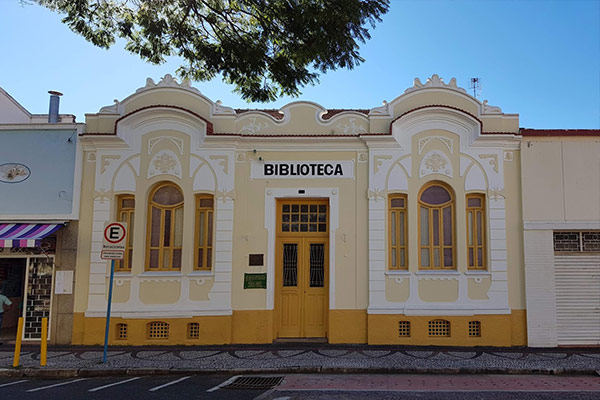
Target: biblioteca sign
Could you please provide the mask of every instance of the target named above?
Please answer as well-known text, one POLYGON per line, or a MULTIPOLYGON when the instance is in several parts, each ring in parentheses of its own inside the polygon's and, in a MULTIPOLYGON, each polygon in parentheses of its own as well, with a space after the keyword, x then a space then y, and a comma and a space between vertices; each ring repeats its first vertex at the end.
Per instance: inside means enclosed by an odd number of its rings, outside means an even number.
POLYGON ((275 179, 279 178, 290 179, 298 178, 303 179, 328 178, 354 178, 354 161, 276 161, 272 162, 266 161, 252 161, 251 168, 251 179, 275 179))

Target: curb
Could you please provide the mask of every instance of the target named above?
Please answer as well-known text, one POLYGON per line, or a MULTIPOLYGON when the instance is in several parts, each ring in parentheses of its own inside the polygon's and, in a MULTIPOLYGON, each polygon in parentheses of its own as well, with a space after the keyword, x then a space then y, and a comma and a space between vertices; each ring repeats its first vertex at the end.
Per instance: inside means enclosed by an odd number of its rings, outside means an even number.
POLYGON ((548 369, 520 369, 512 368, 506 369, 492 368, 369 368, 351 367, 347 368, 341 367, 295 367, 291 368, 265 368, 243 369, 193 369, 171 368, 129 368, 95 369, 84 368, 80 369, 5 368, 0 370, 0 377, 17 378, 25 377, 44 378, 104 377, 123 376, 146 376, 185 375, 192 374, 196 375, 225 374, 243 375, 260 374, 392 374, 459 375, 463 374, 476 375, 600 375, 600 371, 592 369, 564 369, 560 368, 548 369))

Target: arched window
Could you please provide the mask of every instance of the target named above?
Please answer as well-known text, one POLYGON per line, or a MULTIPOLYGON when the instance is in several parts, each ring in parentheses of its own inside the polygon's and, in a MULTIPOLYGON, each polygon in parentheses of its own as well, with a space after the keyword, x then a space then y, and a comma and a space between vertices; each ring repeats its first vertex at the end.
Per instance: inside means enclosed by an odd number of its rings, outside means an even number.
POLYGON ((455 269, 455 264, 454 213, 454 199, 450 190, 444 185, 440 183, 434 182, 423 187, 419 197, 419 241, 420 245, 419 264, 421 269, 455 269))
POLYGON ((183 230, 183 195, 180 189, 172 183, 167 183, 158 186, 150 192, 148 211, 147 267, 148 270, 177 270, 181 269, 182 252, 183 230))

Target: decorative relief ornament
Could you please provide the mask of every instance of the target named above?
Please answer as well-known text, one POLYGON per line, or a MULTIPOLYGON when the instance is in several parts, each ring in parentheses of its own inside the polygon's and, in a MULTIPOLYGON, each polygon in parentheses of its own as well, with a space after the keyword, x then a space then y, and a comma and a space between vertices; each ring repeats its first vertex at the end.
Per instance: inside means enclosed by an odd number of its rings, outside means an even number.
POLYGON ((105 201, 112 199, 112 193, 114 193, 110 190, 102 189, 98 189, 100 190, 94 191, 93 198, 94 200, 99 199, 99 203, 103 205, 105 201))
POLYGON ((441 136, 429 136, 419 139, 418 144, 418 153, 421 154, 424 148, 430 141, 434 140, 438 140, 442 142, 448 149, 451 155, 453 152, 453 142, 451 139, 441 136))
POLYGON ((228 198, 232 200, 235 200, 235 191, 236 190, 233 189, 229 190, 221 190, 223 191, 218 190, 215 192, 215 196, 216 200, 221 199, 224 204, 228 198))
POLYGON ((483 160, 483 159, 487 159, 489 160, 489 164, 493 167, 494 170, 497 174, 499 172, 498 165, 498 155, 496 154, 482 154, 478 156, 480 157, 479 158, 483 160))
POLYGON ((344 135, 353 135, 362 133, 366 133, 367 131, 364 127, 355 123, 355 118, 349 118, 349 123, 342 126, 341 123, 337 125, 336 124, 336 128, 342 130, 344 135))
POLYGON ((187 79, 185 79, 180 83, 177 82, 177 79, 173 78, 171 74, 166 74, 157 84, 151 78, 147 78, 145 86, 136 90, 136 93, 142 92, 148 90, 161 87, 170 87, 182 89, 187 90, 193 92, 197 94, 201 94, 199 90, 191 86, 191 82, 187 79))
POLYGON ((382 167, 384 159, 385 160, 391 160, 392 158, 392 156, 388 155, 384 155, 382 156, 375 156, 374 159, 374 170, 375 174, 377 174, 380 168, 381 167, 382 167))
POLYGON ((181 178, 181 166, 179 161, 176 155, 172 152, 168 150, 162 150, 155 154, 150 164, 148 171, 148 178, 158 175, 164 174, 169 175, 173 175, 181 178))
POLYGON ((373 199, 376 203, 379 198, 384 199, 386 198, 386 192, 385 190, 377 189, 368 189, 367 195, 368 199, 373 199))
POLYGON ((507 197, 506 196, 502 194, 500 189, 497 187, 496 187, 492 189, 488 189, 488 196, 491 200, 496 201, 501 200, 499 199, 504 199, 507 197))
POLYGON ((96 162, 96 152, 92 152, 88 153, 87 161, 90 162, 96 162))
POLYGON ((30 168, 23 164, 17 163, 7 163, 0 165, 0 182, 7 183, 19 183, 25 181, 31 174, 30 168))
POLYGON ((244 153, 237 153, 236 158, 236 162, 245 162, 246 160, 246 154, 244 153))
POLYGON ((513 151, 505 151, 504 154, 504 161, 511 162, 514 160, 514 155, 513 151))
POLYGON ((258 118, 254 117, 249 119, 249 123, 245 125, 243 125, 239 133, 244 134, 255 134, 259 132, 263 129, 268 127, 268 124, 264 123, 257 122, 256 119, 258 118))
POLYGON ((218 161, 219 166, 221 167, 226 175, 228 174, 228 156, 226 155, 212 155, 208 157, 212 160, 218 161))
POLYGON ((362 163, 368 161, 368 153, 364 152, 360 152, 358 156, 358 161, 362 163))
POLYGON ((234 109, 230 107, 224 106, 223 107, 222 102, 221 100, 217 100, 213 105, 213 114, 226 115, 234 115, 236 114, 234 109))
POLYGON ((105 155, 101 157, 101 174, 103 174, 110 165, 111 161, 117 160, 121 158, 121 156, 117 155, 105 155))
POLYGON ((388 116, 390 115, 388 101, 384 100, 383 99, 382 106, 372 108, 369 112, 369 116, 377 115, 388 116))
POLYGON ((450 161, 447 156, 443 153, 437 150, 432 150, 426 154, 423 158, 421 162, 420 168, 420 177, 432 174, 442 174, 452 178, 452 165, 450 161))
POLYGON ((180 154, 183 155, 183 151, 184 143, 182 139, 177 138, 169 136, 161 136, 159 137, 153 138, 148 141, 148 154, 152 154, 151 153, 153 149, 157 144, 163 140, 166 140, 172 142, 177 148, 180 154))
POLYGON ((404 93, 409 93, 413 91, 428 88, 444 88, 458 91, 466 94, 466 90, 457 86, 456 78, 451 78, 450 82, 447 85, 437 74, 433 74, 431 78, 428 78, 425 84, 421 83, 420 79, 418 77, 414 79, 413 87, 406 89, 404 93))

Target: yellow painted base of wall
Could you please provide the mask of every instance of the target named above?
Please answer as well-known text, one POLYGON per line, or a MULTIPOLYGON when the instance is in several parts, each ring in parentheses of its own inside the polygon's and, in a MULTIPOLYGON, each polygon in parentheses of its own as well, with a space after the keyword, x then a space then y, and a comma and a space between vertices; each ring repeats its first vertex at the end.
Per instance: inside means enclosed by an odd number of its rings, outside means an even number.
MULTIPOLYGON (((514 310, 508 315, 440 316, 416 316, 372 314, 367 315, 366 310, 331 310, 329 314, 329 328, 328 339, 329 343, 366 343, 376 345, 427 345, 450 346, 523 346, 527 344, 525 310, 514 310), (436 319, 442 319, 450 322, 450 337, 429 337, 428 322, 436 319), (469 321, 481 321, 481 337, 469 336, 469 321), (399 321, 410 321, 410 337, 399 336, 399 321)), ((257 344, 272 343, 276 338, 274 312, 270 310, 248 310, 246 311, 234 311, 232 316, 208 316, 188 318, 170 318, 136 319, 111 318, 111 326, 109 334, 109 345, 185 345, 246 344, 257 344), (169 337, 165 339, 148 339, 148 324, 154 320, 169 323, 169 337), (188 338, 188 324, 194 322, 199 324, 199 338, 188 338), (127 339, 118 339, 117 324, 127 324, 127 339)), ((101 345, 104 341, 105 318, 85 318, 83 313, 75 313, 73 320, 73 345, 101 345)))
POLYGON ((329 343, 347 343, 358 344, 367 342, 367 315, 366 310, 330 310, 329 315, 329 333, 328 337, 329 343))
POLYGON ((513 310, 512 314, 504 315, 447 316, 413 316, 372 314, 368 315, 368 344, 417 345, 456 346, 523 346, 527 344, 526 329, 526 310, 513 310), (429 320, 443 319, 450 322, 450 337, 429 336, 429 320), (469 336, 469 321, 479 321, 481 325, 481 337, 476 337, 469 336), (399 321, 410 321, 410 336, 399 336, 399 321))
MULTIPOLYGON (((125 319, 121 318, 111 318, 111 324, 109 332, 109 344, 114 345, 201 345, 230 344, 232 340, 231 330, 232 324, 232 316, 202 316, 204 317, 182 318, 125 319), (155 321, 165 322, 169 324, 169 333, 168 338, 152 339, 148 338, 148 324, 155 321), (188 338, 188 324, 194 322, 199 323, 199 338, 188 338), (118 339, 117 324, 127 324, 127 339, 118 339)), ((104 343, 105 323, 105 318, 85 318, 82 313, 74 314, 73 344, 80 345, 98 345, 104 343)))

